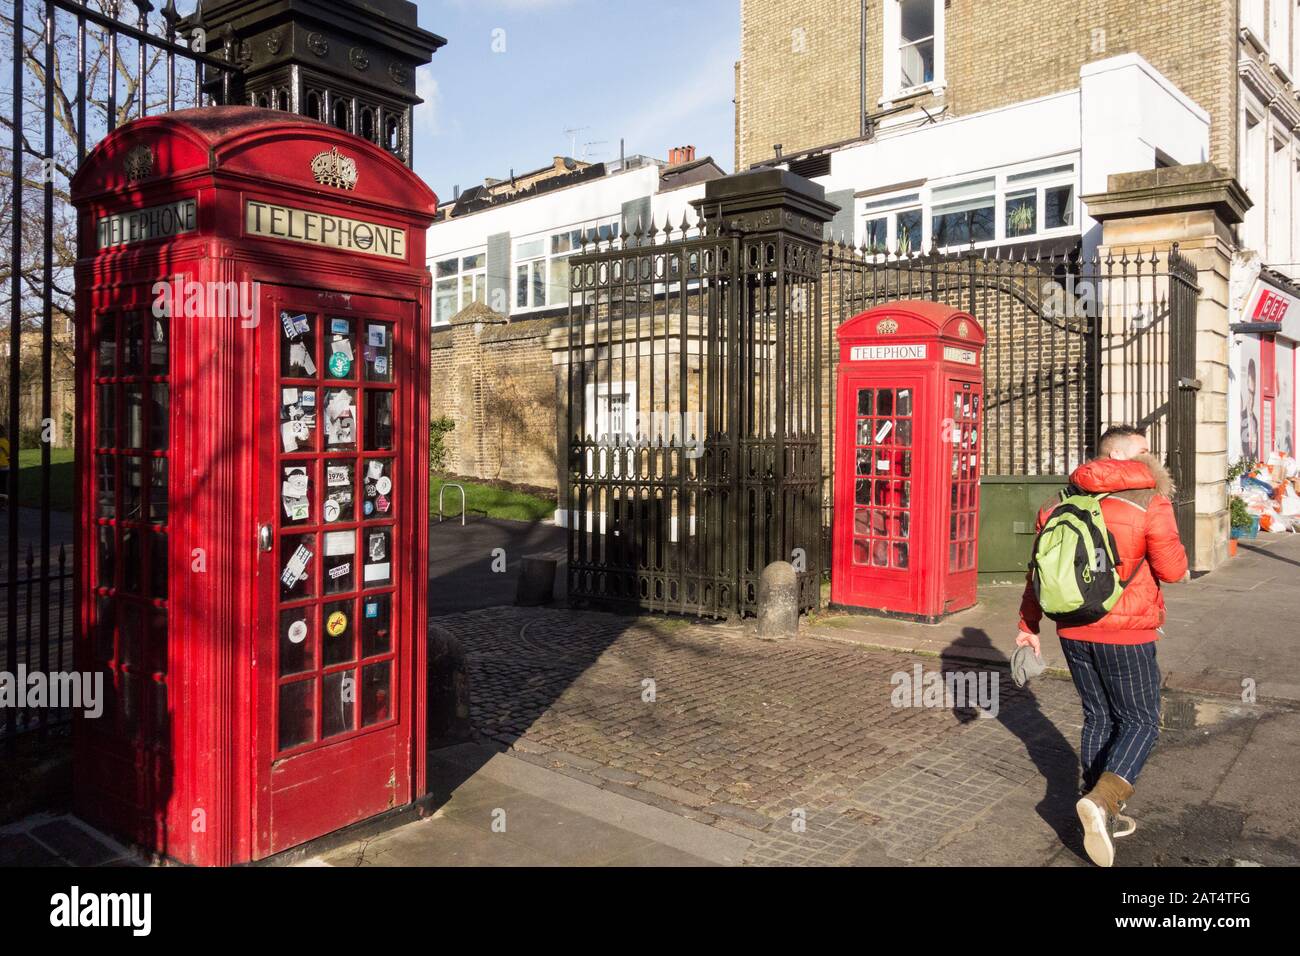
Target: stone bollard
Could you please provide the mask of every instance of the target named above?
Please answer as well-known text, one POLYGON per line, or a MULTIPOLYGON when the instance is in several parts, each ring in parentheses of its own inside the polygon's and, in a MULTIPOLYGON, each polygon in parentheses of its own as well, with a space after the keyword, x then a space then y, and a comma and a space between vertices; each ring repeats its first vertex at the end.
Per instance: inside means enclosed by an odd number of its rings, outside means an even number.
POLYGON ((757 635, 760 639, 777 640, 796 637, 799 620, 798 581, 796 571, 791 563, 784 561, 776 561, 765 567, 761 576, 758 591, 758 602, 757 635))
POLYGON ((515 604, 519 606, 535 606, 551 603, 554 596, 554 586, 557 563, 555 559, 539 557, 524 557, 521 561, 515 604))

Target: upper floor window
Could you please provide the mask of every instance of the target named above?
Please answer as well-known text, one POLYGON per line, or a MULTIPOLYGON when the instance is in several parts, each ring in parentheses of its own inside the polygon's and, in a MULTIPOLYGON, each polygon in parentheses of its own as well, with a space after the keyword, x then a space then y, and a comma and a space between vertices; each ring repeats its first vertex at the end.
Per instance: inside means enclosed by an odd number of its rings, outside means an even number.
POLYGON ((919 193, 911 193, 868 202, 863 207, 867 215, 865 240, 868 252, 879 253, 896 251, 905 255, 921 251, 923 239, 922 234, 922 212, 919 193))
POLYGON ((618 235, 618 220, 615 218, 582 226, 576 226, 552 233, 519 240, 514 246, 514 290, 513 311, 518 311, 567 305, 569 301, 569 276, 568 257, 580 251, 583 243, 608 242, 618 235))
POLYGON ((996 238, 996 183, 992 177, 931 190, 933 206, 931 221, 932 244, 941 247, 991 241, 996 238))
POLYGON ((484 249, 478 249, 436 260, 434 264, 435 296, 435 324, 444 324, 473 301, 486 302, 486 253, 484 249))
POLYGON ((958 249, 966 246, 1064 234, 1077 229, 1077 176, 1073 162, 997 173, 866 201, 857 207, 863 223, 862 240, 868 253, 914 255, 932 249, 958 249))
POLYGON ((884 100, 914 91, 943 86, 943 40, 944 0, 885 0, 884 57, 884 100))

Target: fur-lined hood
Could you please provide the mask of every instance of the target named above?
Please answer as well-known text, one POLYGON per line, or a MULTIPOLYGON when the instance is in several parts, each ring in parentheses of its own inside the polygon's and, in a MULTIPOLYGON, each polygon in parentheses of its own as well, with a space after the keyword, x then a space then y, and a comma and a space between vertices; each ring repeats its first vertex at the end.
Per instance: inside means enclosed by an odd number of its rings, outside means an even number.
POLYGON ((1102 458, 1092 460, 1079 467, 1071 476, 1071 483, 1083 491, 1094 494, 1133 491, 1150 491, 1170 499, 1175 491, 1174 481, 1165 466, 1153 455, 1145 454, 1130 460, 1102 458))

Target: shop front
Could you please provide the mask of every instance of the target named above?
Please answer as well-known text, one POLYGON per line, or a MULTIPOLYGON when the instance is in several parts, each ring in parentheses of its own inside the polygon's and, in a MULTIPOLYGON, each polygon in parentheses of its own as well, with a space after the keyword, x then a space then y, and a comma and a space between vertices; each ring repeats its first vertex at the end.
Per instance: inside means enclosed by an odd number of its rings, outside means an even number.
POLYGON ((1232 330, 1232 387, 1230 396, 1229 461, 1242 461, 1267 463, 1297 456, 1297 361, 1300 355, 1300 290, 1281 276, 1265 271, 1256 277, 1232 330))

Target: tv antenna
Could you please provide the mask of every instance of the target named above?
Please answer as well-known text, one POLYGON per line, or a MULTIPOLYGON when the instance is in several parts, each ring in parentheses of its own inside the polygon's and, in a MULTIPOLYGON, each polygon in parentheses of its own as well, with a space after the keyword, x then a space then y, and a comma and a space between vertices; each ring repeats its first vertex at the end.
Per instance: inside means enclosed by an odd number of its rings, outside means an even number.
POLYGON ((577 128, 570 128, 563 131, 565 135, 570 137, 571 143, 570 151, 568 155, 572 157, 576 155, 576 133, 590 129, 590 127, 579 127, 577 128))

